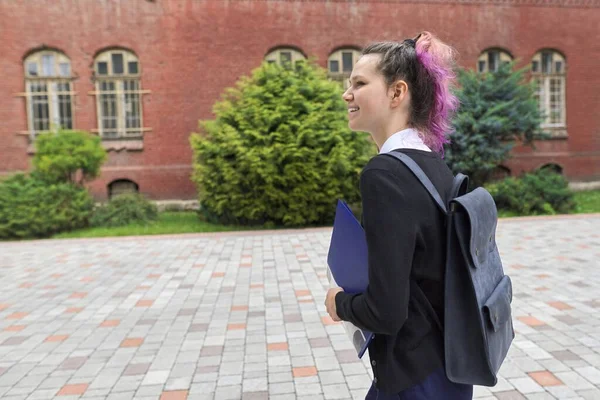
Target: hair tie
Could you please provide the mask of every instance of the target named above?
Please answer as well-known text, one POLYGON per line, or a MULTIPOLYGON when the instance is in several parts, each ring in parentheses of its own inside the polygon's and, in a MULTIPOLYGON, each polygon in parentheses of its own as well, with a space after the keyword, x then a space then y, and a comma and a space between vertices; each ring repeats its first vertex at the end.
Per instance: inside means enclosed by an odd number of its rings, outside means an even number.
POLYGON ((416 47, 416 40, 412 39, 406 39, 402 42, 414 48, 416 47))

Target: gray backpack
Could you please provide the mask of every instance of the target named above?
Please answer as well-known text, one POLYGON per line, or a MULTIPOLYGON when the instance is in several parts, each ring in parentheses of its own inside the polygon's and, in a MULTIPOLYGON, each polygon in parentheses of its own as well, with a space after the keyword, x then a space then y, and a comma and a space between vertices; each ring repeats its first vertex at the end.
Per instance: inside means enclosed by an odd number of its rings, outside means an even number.
POLYGON ((510 278, 504 273, 495 239, 497 212, 494 200, 486 190, 480 187, 467 194, 468 178, 461 173, 456 176, 446 204, 422 169, 408 156, 398 151, 387 154, 398 159, 408 167, 428 191, 446 217, 447 237, 444 306, 443 323, 415 281, 411 283, 411 291, 421 303, 425 303, 432 318, 444 333, 446 375, 450 381, 463 384, 494 386, 497 382, 496 376, 514 337, 514 331, 511 316, 512 286, 510 278))

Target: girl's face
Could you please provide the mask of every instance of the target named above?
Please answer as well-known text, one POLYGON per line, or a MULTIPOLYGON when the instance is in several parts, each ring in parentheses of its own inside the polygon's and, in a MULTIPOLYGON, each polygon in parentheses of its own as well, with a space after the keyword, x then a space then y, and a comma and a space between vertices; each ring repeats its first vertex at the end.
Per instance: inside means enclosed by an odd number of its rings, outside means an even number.
POLYGON ((383 75, 377 71, 377 66, 381 56, 377 54, 369 54, 361 57, 354 67, 350 79, 350 85, 343 95, 343 99, 347 102, 348 108, 349 128, 355 131, 361 131, 376 134, 381 131, 385 130, 385 126, 391 110, 390 105, 390 95, 388 86, 385 81, 383 75))

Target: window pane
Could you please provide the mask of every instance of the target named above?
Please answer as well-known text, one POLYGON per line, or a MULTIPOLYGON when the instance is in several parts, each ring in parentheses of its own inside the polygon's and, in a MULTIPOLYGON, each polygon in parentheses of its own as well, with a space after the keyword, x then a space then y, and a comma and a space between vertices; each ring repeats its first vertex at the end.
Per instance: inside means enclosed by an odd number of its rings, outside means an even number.
POLYGON ((543 52, 542 55, 542 73, 551 73, 552 55, 552 53, 547 52, 543 52))
POLYGON ((108 73, 108 66, 106 62, 98 62, 97 65, 97 70, 99 75, 107 75, 108 73))
POLYGON ((47 96, 34 96, 33 101, 33 116, 34 130, 37 132, 49 130, 49 121, 48 114, 49 116, 48 101, 47 96))
POLYGON ((139 87, 138 86, 138 81, 136 80, 125 80, 123 83, 124 87, 124 91, 137 91, 139 87))
POLYGON ((488 71, 493 72, 497 71, 499 66, 499 52, 497 51, 489 51, 488 54, 488 71))
POLYGON ((291 52, 283 51, 281 52, 280 53, 280 60, 281 64, 287 63, 291 62, 292 58, 292 56, 291 52))
POLYGON ((550 80, 550 123, 562 123, 562 78, 554 78, 550 80))
POLYGON ((70 64, 68 63, 60 63, 59 66, 59 75, 63 77, 67 77, 70 76, 70 64))
POLYGON ((548 100, 548 87, 549 89, 547 77, 544 77, 536 80, 537 84, 537 96, 539 103, 539 108, 544 118, 544 123, 549 123, 549 112, 547 98, 548 100))
POLYGON ((557 61, 555 64, 555 72, 558 73, 562 73, 562 63, 561 61, 557 61))
POLYGON ((38 72, 37 63, 33 62, 31 62, 27 64, 27 72, 29 76, 37 76, 38 74, 38 72))
POLYGON ((138 74, 138 63, 136 62, 129 62, 128 65, 128 73, 131 74, 138 74))
POLYGON ((539 72, 539 62, 537 61, 533 61, 532 64, 532 72, 539 72))
POLYGON ((42 82, 33 81, 31 82, 30 83, 30 91, 33 92, 46 92, 46 84, 42 82))
POLYGON ((72 122, 72 117, 71 96, 69 95, 58 95, 59 103, 59 108, 60 126, 65 129, 73 129, 72 122))
POLYGON ((42 56, 42 76, 54 76, 54 55, 51 54, 47 54, 42 56))
POLYGON ((111 56, 112 62, 113 74, 123 74, 124 70, 123 59, 123 55, 120 53, 112 53, 111 56))
POLYGON ((480 73, 481 73, 485 72, 486 64, 486 62, 484 61, 479 61, 478 64, 478 69, 480 73))
POLYGON ((335 60, 330 60, 329 63, 329 68, 330 72, 335 73, 339 72, 339 61, 335 60))
POLYGON ((70 91, 70 83, 66 82, 58 82, 57 85, 58 100, 59 112, 59 123, 62 128, 67 129, 73 129, 72 118, 71 94, 60 94, 70 91))
POLYGON ((102 135, 106 137, 118 137, 117 126, 117 106, 116 101, 117 97, 115 92, 115 82, 100 82, 101 91, 107 92, 109 93, 101 93, 99 97, 101 112, 101 121, 102 135))
MULTIPOLYGON (((141 126, 140 121, 139 102, 140 102, 138 90, 139 84, 137 80, 124 81, 125 92, 125 103, 124 107, 125 113, 125 125, 127 129, 138 128, 141 126)), ((138 135, 140 132, 128 132, 128 134, 133 135, 138 135)))
POLYGON ((342 68, 343 72, 351 72, 353 67, 353 60, 352 53, 350 52, 343 52, 342 55, 342 68))
POLYGON ((30 111, 32 116, 33 128, 35 132, 45 131, 50 129, 49 122, 49 106, 46 83, 40 82, 30 82, 30 91, 34 93, 44 93, 31 96, 31 107, 30 111))

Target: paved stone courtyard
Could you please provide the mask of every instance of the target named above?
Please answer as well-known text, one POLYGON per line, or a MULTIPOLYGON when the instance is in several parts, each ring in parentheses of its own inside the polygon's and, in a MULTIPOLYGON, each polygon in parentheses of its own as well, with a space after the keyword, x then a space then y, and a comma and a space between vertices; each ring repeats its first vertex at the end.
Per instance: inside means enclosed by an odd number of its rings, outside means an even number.
MULTIPOLYGON (((0 399, 217 399, 272 399, 363 399, 370 384, 368 356, 358 361, 341 326, 330 321, 323 305, 327 283, 325 264, 331 230, 323 229, 293 231, 76 240, 58 240, 0 243, 0 399)), ((600 215, 559 218, 502 220, 497 235, 506 270, 514 280, 513 316, 517 335, 496 388, 476 388, 475 394, 478 399, 600 399, 600 215)))

